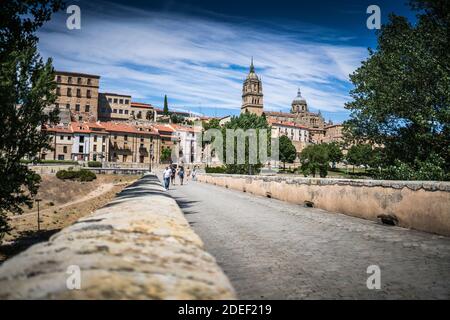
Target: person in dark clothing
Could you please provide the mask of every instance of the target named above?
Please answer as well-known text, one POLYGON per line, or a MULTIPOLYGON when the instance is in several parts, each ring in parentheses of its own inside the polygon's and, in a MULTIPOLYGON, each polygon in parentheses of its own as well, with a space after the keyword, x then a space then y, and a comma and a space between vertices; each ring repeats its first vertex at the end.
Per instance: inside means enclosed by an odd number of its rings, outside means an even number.
POLYGON ((175 183, 176 169, 174 165, 172 165, 171 170, 172 170, 171 179, 172 185, 175 185, 175 183))
POLYGON ((184 176, 185 172, 184 173, 184 168, 182 165, 179 169, 178 173, 180 180, 180 184, 183 185, 184 176))

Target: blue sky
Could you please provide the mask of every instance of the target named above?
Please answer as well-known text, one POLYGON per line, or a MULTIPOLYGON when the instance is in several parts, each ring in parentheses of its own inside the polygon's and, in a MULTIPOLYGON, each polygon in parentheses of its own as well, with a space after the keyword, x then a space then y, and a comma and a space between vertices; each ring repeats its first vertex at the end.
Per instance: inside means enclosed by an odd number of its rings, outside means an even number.
POLYGON ((343 105, 349 100, 348 92, 352 87, 348 77, 367 56, 367 48, 376 46, 375 31, 366 29, 367 7, 372 4, 380 5, 382 15, 382 22, 387 20, 388 13, 393 12, 413 18, 413 14, 402 1, 331 0, 303 1, 264 1, 258 0, 230 1, 165 1, 161 0, 143 1, 67 1, 67 5, 76 4, 81 7, 81 30, 68 30, 64 23, 68 16, 65 12, 59 13, 39 32, 41 53, 45 57, 53 57, 56 70, 76 71, 101 75, 100 91, 131 94, 134 101, 146 102, 162 107, 164 94, 168 95, 170 108, 217 116, 240 113, 242 82, 248 72, 248 66, 253 55, 257 74, 262 77, 264 94, 264 106, 266 110, 288 111, 299 86, 312 111, 320 110, 326 118, 340 123, 348 117, 343 105))

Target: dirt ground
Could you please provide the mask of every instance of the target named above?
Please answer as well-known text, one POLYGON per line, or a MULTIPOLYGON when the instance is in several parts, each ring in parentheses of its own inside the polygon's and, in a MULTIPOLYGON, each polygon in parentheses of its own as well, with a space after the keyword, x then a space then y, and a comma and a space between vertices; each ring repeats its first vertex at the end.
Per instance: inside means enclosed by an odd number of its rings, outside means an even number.
POLYGON ((5 260, 34 244, 46 240, 53 234, 65 227, 72 224, 80 218, 91 213, 97 209, 105 205, 115 197, 117 193, 140 177, 135 175, 97 175, 97 179, 91 182, 64 181, 58 179, 53 175, 42 175, 42 183, 38 194, 36 198, 41 199, 40 204, 40 231, 38 231, 37 212, 37 205, 30 209, 24 207, 24 214, 20 215, 10 215, 9 219, 12 231, 5 236, 0 246, 0 264, 5 260))

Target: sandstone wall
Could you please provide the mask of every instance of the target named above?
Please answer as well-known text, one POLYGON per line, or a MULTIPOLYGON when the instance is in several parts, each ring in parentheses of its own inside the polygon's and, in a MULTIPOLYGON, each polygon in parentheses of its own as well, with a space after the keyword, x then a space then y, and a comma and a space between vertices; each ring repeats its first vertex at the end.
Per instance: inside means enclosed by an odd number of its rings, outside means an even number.
POLYGON ((367 180, 332 179, 291 177, 231 175, 213 174, 202 174, 198 176, 198 181, 209 183, 262 196, 266 196, 281 200, 303 205, 307 202, 312 202, 315 207, 330 211, 366 219, 377 220, 377 215, 394 215, 398 220, 398 225, 404 227, 450 236, 450 182, 391 181, 367 180))
POLYGON ((148 175, 122 191, 114 201, 51 237, 49 241, 34 246, 5 262, 0 268, 0 299, 226 299, 235 298, 234 290, 226 277, 210 254, 204 251, 202 241, 192 230, 175 201, 165 194, 157 178, 153 175, 148 175), (81 289, 68 290, 73 286, 73 266, 80 269, 81 289))

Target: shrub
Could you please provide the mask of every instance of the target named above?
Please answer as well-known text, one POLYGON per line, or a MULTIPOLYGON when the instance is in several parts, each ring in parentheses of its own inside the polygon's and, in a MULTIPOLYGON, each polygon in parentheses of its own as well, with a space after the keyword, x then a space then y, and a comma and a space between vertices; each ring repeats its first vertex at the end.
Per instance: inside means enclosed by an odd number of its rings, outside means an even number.
POLYGON ((423 161, 416 160, 413 165, 407 164, 403 162, 397 160, 393 165, 389 166, 380 172, 376 177, 381 179, 398 180, 426 180, 443 181, 450 180, 450 175, 445 173, 444 164, 444 160, 435 154, 431 154, 427 160, 423 161))
POLYGON ((226 173, 226 168, 224 167, 206 167, 205 170, 206 173, 226 173))
POLYGON ((102 163, 98 161, 89 161, 88 163, 88 167, 102 167, 102 163))
POLYGON ((83 182, 85 181, 88 182, 93 180, 96 179, 96 176, 94 172, 87 170, 81 170, 79 171, 78 172, 78 179, 83 182))
POLYGON ((84 170, 82 169, 78 171, 62 170, 61 170, 56 173, 56 177, 59 179, 64 180, 78 180, 83 182, 90 181, 96 179, 96 174, 88 170, 84 170))

